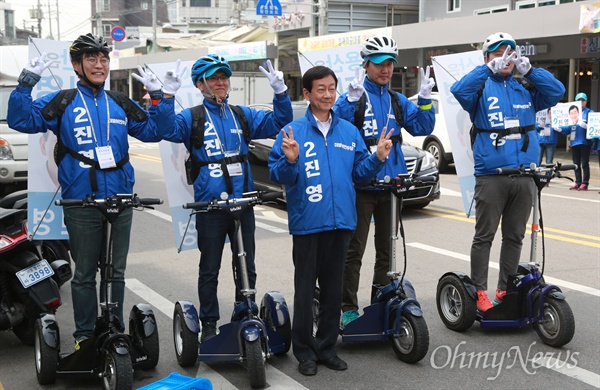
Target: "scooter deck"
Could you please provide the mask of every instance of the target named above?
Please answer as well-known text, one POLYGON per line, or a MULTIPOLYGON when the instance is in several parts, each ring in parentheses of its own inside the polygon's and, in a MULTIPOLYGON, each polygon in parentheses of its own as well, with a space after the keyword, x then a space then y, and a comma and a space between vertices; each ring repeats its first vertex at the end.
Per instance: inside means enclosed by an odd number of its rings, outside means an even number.
POLYGON ((230 322, 219 327, 219 331, 217 335, 207 340, 200 344, 198 360, 202 361, 229 361, 241 359, 241 353, 238 338, 238 322, 230 322))
POLYGON ((364 341, 383 340, 387 339, 383 325, 383 319, 386 302, 379 302, 365 307, 362 315, 355 320, 351 322, 344 328, 340 330, 343 342, 364 341))
POLYGON ((480 321, 480 327, 520 327, 528 325, 528 319, 523 317, 522 300, 517 292, 507 294, 499 304, 489 309, 483 313, 478 313, 477 319, 480 321))
POLYGON ((90 338, 79 343, 79 350, 66 354, 61 354, 57 370, 57 374, 61 374, 66 375, 71 374, 90 375, 94 375, 97 368, 97 361, 98 359, 96 346, 93 338, 90 338))

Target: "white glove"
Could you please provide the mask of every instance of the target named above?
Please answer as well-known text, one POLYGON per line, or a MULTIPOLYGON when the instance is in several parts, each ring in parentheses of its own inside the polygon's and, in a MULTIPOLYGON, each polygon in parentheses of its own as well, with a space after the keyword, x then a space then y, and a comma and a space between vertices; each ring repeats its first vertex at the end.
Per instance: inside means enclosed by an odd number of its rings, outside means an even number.
POLYGON ((559 127, 554 127, 553 130, 560 133, 562 132, 562 129, 559 127))
POLYGON ((160 82, 157 78, 155 74, 150 71, 146 72, 139 64, 138 69, 139 75, 134 73, 131 75, 136 79, 143 84, 146 88, 148 92, 153 92, 161 90, 162 86, 160 82))
POLYGON ((435 85, 435 81, 430 75, 430 66, 427 66, 426 69, 420 68, 421 82, 420 91, 418 96, 424 99, 431 99, 431 94, 432 90, 435 85))
POLYGON ((526 76, 531 69, 532 67, 529 60, 527 56, 521 56, 520 50, 515 50, 513 57, 511 60, 514 64, 517 69, 517 71, 523 75, 524 76, 526 76))
POLYGON ((578 127, 579 126, 584 129, 587 129, 588 127, 587 123, 585 121, 581 121, 578 123, 578 127))
POLYGON ((266 76, 269 81, 271 86, 276 94, 280 94, 284 92, 288 89, 285 84, 283 76, 283 72, 279 71, 275 71, 270 60, 267 60, 268 71, 261 66, 259 66, 260 71, 266 76))
POLYGON ((180 62, 179 58, 176 63, 175 69, 167 71, 164 78, 163 89, 163 93, 171 95, 175 95, 178 90, 181 86, 182 82, 182 78, 185 74, 188 68, 184 66, 181 70, 180 67, 180 62))
POLYGON ((497 57, 493 59, 487 63, 488 68, 495 74, 499 72, 509 65, 510 61, 515 57, 515 51, 509 55, 508 52, 512 48, 508 45, 502 57, 497 57))
POLYGON ((359 101, 365 90, 363 85, 365 76, 365 68, 360 67, 355 70, 355 78, 349 83, 348 88, 347 100, 350 102, 354 102, 359 101))
POLYGON ((52 60, 48 60, 46 52, 44 52, 41 57, 37 57, 31 60, 26 64, 25 69, 26 70, 35 74, 41 77, 42 73, 54 62, 52 60))

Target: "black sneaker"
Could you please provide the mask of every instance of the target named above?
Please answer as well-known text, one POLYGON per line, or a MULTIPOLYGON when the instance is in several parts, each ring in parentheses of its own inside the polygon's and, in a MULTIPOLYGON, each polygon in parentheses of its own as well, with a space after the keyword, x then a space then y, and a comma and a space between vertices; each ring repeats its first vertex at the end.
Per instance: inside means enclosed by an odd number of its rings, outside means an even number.
POLYGON ((202 323, 201 336, 200 342, 202 343, 203 342, 208 340, 213 337, 217 335, 216 323, 214 322, 207 321, 202 323))

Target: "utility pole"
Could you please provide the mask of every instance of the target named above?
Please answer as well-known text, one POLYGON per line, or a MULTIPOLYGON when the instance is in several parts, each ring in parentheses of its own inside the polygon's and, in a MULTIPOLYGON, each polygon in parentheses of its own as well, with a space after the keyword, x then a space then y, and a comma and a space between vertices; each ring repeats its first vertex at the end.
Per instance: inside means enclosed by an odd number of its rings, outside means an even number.
POLYGON ((49 38, 52 39, 53 39, 52 33, 51 20, 52 20, 51 13, 50 3, 48 3, 48 11, 49 29, 49 38))
POLYGON ((42 38, 42 23, 41 25, 42 17, 41 4, 41 0, 38 0, 37 14, 38 26, 38 37, 41 38, 42 38))
POLYGON ((56 0, 56 13, 57 31, 57 40, 61 41, 60 40, 60 31, 59 22, 60 18, 59 16, 60 14, 59 9, 59 5, 58 0, 56 0))
POLYGON ((103 36, 102 16, 102 12, 103 0, 95 0, 96 8, 96 16, 95 14, 96 21, 96 34, 99 36, 103 36))
POLYGON ((157 17, 156 6, 156 0, 152 0, 152 21, 153 35, 153 39, 152 52, 155 53, 157 52, 157 37, 156 28, 157 30, 156 21, 157 17))

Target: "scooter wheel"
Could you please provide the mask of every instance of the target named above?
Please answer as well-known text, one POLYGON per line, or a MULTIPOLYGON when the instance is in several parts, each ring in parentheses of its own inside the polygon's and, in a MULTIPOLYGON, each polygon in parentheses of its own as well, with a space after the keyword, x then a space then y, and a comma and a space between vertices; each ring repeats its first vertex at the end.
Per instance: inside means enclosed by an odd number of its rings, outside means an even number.
POLYGON ((447 328, 456 331, 463 331, 471 327, 476 319, 477 311, 475 301, 469 295, 464 285, 460 279, 454 275, 446 275, 439 282, 437 288, 436 300, 438 312, 441 319, 447 328))
POLYGON ((130 390, 133 386, 133 371, 131 359, 129 352, 124 354, 120 354, 113 350, 106 351, 104 358, 103 385, 103 390, 130 390))
POLYGON ((58 349, 53 348, 48 345, 44 339, 43 334, 43 328, 41 319, 37 319, 35 326, 35 338, 34 342, 35 356, 35 363, 37 379, 39 384, 44 385, 53 384, 56 380, 59 357, 59 353, 58 349))
MULTIPOLYGON (((575 322, 573 313, 568 303, 564 300, 556 299, 550 296, 546 296, 544 301, 543 314, 538 322, 534 324, 534 328, 539 336, 545 344, 554 347, 560 347, 570 342, 574 336, 575 328, 575 322)), ((539 298, 534 301, 534 309, 536 317, 540 317, 539 298)))
POLYGON ((199 346, 198 341, 198 334, 190 330, 185 323, 184 314, 180 304, 176 304, 173 319, 173 337, 176 355, 178 363, 181 367, 187 367, 195 365, 198 359, 198 350, 199 346))
POLYGON ((261 388, 265 387, 266 383, 265 361, 260 338, 253 341, 244 340, 244 342, 246 353, 247 367, 249 374, 251 388, 261 388))
MULTIPOLYGON (((427 326, 424 318, 415 316, 409 313, 405 312, 400 315, 399 333, 395 335, 390 336, 390 340, 394 351, 399 359, 406 363, 415 363, 424 358, 427 353, 429 345, 429 335, 427 326)), ((391 310, 390 324, 390 328, 396 329, 397 325, 397 319, 396 315, 397 307, 391 310)))

